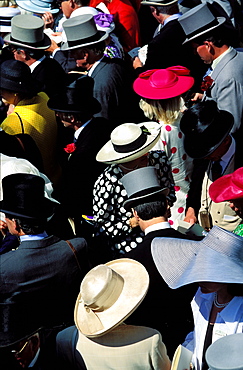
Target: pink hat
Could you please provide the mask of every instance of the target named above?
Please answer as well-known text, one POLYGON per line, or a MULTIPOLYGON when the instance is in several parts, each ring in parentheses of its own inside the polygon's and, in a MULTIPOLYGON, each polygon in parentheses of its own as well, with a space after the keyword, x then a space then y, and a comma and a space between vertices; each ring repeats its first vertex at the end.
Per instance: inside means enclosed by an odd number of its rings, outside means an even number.
POLYGON ((225 175, 219 178, 212 183, 209 188, 209 194, 212 200, 217 203, 230 200, 241 198, 243 198, 243 167, 236 169, 233 173, 226 175, 225 175))
POLYGON ((180 66, 174 66, 163 69, 157 69, 149 70, 140 74, 138 78, 134 81, 133 88, 136 93, 142 97, 153 99, 166 99, 174 97, 180 95, 189 90, 193 86, 194 82, 194 77, 189 76, 190 72, 187 68, 180 66))

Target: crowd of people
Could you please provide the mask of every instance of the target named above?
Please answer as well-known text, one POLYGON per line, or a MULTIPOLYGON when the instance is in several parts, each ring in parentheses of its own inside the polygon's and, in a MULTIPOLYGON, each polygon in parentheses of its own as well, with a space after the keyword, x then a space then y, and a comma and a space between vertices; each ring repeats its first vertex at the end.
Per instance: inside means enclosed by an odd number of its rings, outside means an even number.
POLYGON ((243 158, 242 144, 243 120, 243 6, 240 1, 146 0, 5 0, 0 2, 0 323, 0 365, 2 370, 15 370, 23 368, 73 370, 109 369, 200 370, 243 369, 242 345, 243 341, 243 158), (183 369, 178 366, 183 360, 183 369))

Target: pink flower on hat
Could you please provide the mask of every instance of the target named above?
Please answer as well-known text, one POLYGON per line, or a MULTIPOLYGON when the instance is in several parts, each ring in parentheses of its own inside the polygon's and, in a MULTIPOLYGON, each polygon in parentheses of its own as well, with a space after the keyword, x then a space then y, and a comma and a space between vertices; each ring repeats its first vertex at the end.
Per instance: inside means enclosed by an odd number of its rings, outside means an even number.
POLYGON ((73 143, 71 143, 67 145, 64 149, 64 151, 70 154, 74 152, 76 149, 76 145, 73 143))

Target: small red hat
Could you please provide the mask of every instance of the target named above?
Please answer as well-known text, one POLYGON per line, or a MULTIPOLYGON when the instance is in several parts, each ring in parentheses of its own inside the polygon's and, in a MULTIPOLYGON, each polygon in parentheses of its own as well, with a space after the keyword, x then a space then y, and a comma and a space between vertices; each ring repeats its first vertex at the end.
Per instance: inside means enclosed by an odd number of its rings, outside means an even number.
POLYGON ((243 167, 236 169, 233 173, 221 177, 216 180, 210 185, 209 190, 209 194, 212 200, 216 203, 241 198, 243 198, 243 167))
POLYGON ((133 88, 136 93, 142 97, 150 99, 166 99, 178 96, 187 91, 193 86, 194 82, 194 77, 189 76, 190 72, 187 68, 180 66, 174 66, 163 69, 157 69, 149 70, 140 74, 133 84, 133 88))

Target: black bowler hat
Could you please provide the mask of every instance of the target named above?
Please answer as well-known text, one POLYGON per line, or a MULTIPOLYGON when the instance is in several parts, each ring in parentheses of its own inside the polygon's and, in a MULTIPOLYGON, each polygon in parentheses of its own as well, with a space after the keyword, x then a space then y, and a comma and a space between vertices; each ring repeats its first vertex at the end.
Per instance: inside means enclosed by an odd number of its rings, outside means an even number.
POLYGON ((234 123, 233 115, 227 111, 219 110, 215 101, 211 100, 207 101, 204 101, 197 103, 183 113, 180 123, 181 130, 184 134, 184 145, 186 153, 192 158, 196 159, 201 158, 205 158, 215 151, 227 136, 229 134, 234 123))
POLYGON ((24 93, 28 94, 33 95, 37 94, 38 88, 36 85, 37 84, 33 78, 31 74, 30 68, 24 63, 20 61, 14 60, 5 60, 0 66, 0 88, 12 91, 15 93, 24 93))
POLYGON ((93 114, 97 113, 101 110, 101 106, 97 99, 93 98, 93 92, 94 82, 93 78, 86 75, 84 75, 73 81, 73 76, 68 76, 71 82, 68 82, 66 87, 59 93, 53 97, 48 101, 48 107, 53 110, 58 112, 79 113, 89 113, 93 114))
POLYGON ((44 196, 44 189, 45 183, 44 179, 36 175, 20 173, 16 173, 7 176, 2 179, 3 199, 0 203, 0 211, 4 213, 25 219, 31 221, 43 221, 53 215, 54 211, 54 203, 44 196))

